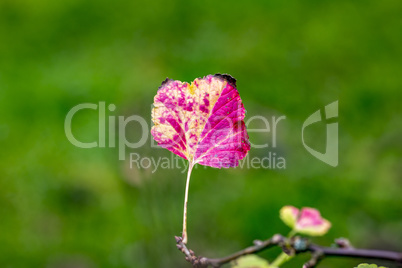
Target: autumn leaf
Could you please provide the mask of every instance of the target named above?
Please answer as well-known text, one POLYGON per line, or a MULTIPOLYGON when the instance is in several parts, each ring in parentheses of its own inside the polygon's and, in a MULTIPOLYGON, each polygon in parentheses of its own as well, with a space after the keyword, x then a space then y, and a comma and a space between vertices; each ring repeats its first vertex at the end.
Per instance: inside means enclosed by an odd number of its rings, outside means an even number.
POLYGON ((219 168, 237 167, 240 160, 244 158, 250 149, 250 145, 244 121, 245 110, 236 86, 236 80, 228 75, 215 74, 195 79, 191 84, 184 82, 167 79, 162 83, 154 99, 154 106, 152 113, 153 126, 151 132, 158 145, 189 161, 188 173, 186 186, 183 223, 183 242, 187 243, 186 221, 188 190, 190 176, 193 166, 197 164, 219 168))
POLYGON ((168 79, 163 82, 154 99, 154 108, 152 112, 152 118, 154 125, 151 131, 152 135, 159 145, 188 160, 192 163, 196 163, 217 168, 238 166, 238 162, 245 157, 250 148, 245 125, 243 120, 245 116, 245 110, 236 87, 236 80, 228 75, 217 74, 195 79, 191 84, 185 82, 175 81, 168 79))

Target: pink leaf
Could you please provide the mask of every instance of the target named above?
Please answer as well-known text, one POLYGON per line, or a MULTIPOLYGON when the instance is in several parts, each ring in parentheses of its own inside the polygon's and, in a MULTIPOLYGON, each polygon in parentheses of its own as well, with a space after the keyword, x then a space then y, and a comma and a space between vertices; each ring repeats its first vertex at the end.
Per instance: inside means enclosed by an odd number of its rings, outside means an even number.
POLYGON ((212 167, 225 168, 238 166, 240 160, 244 158, 250 149, 250 144, 248 140, 248 136, 244 122, 245 110, 239 94, 236 88, 236 80, 228 75, 215 74, 195 79, 191 84, 167 79, 163 82, 154 99, 154 108, 152 112, 152 118, 154 125, 151 131, 152 135, 159 145, 188 160, 193 164, 197 163, 212 167))
POLYGON ((292 206, 286 206, 281 209, 280 214, 281 219, 290 227, 297 233, 309 235, 314 236, 318 236, 326 234, 331 227, 331 223, 327 220, 323 218, 318 210, 314 208, 305 207, 300 210, 292 206))

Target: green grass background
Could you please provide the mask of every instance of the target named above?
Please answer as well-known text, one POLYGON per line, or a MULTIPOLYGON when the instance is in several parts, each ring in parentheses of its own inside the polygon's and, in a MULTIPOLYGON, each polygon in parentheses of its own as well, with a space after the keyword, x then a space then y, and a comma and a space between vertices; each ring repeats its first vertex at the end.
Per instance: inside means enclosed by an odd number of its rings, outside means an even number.
MULTIPOLYGON (((156 170, 130 168, 129 161, 119 161, 117 148, 80 149, 69 143, 64 132, 64 120, 69 110, 80 103, 114 103, 117 109, 106 116, 140 115, 150 122, 150 111, 158 86, 167 77, 184 81, 215 73, 228 73, 235 77, 249 117, 259 115, 267 117, 285 115, 277 130, 277 148, 251 149, 250 157, 264 157, 271 151, 286 158, 286 169, 216 169, 199 167, 193 171, 189 204, 189 244, 199 255, 219 257, 250 245, 252 240, 267 238, 278 232, 285 234, 289 231, 278 219, 279 209, 285 205, 317 207, 334 225, 327 235, 313 240, 327 246, 337 237, 348 237, 357 247, 402 250, 402 93, 402 2, 397 0, 371 1, 187 1, 100 1, 1 0, 0 8, 0 267, 92 268, 97 267, 190 267, 175 247, 174 235, 180 235, 185 176, 180 169, 156 170), (301 140, 301 125, 310 114, 339 99, 339 167, 333 168, 317 160, 304 149, 301 140)), ((85 110, 75 117, 72 131, 80 140, 88 142, 98 139, 97 111, 85 110)), ((306 135, 306 142, 318 150, 325 150, 325 124, 316 124, 306 135)), ((137 153, 144 157, 170 157, 170 151, 152 148, 149 135, 146 144, 138 149, 128 149, 126 153, 137 153)), ((353 267, 362 260, 326 259, 320 267, 353 267)), ((127 127, 126 137, 133 142, 139 139, 140 125, 133 123, 127 127)), ((250 141, 271 143, 272 133, 250 133, 250 141)), ((304 254, 283 267, 299 267, 309 256, 304 254)), ((273 249, 259 255, 271 259, 280 252, 273 249)), ((393 264, 377 262, 393 268, 393 264)))

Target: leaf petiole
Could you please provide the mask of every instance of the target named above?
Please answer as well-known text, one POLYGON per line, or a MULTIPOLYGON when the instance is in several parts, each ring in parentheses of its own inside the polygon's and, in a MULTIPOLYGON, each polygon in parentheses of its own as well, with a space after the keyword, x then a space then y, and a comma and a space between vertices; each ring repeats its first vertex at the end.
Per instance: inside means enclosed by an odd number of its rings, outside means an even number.
POLYGON ((287 254, 283 252, 274 260, 275 261, 271 263, 269 267, 273 268, 277 268, 279 267, 286 262, 293 258, 293 256, 287 255, 287 254))
POLYGON ((187 230, 187 212, 188 196, 189 186, 192 169, 194 165, 194 163, 193 161, 189 162, 189 163, 187 176, 185 194, 184 204, 183 219, 183 225, 182 238, 182 242, 185 244, 187 244, 188 239, 187 230))

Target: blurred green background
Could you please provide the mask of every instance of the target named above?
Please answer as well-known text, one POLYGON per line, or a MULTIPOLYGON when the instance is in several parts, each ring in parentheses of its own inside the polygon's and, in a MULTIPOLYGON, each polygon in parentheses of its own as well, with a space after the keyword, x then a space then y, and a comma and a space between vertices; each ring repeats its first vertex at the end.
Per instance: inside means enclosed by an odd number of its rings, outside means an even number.
MULTIPOLYGON (((271 147, 272 133, 249 133, 252 143, 270 143, 270 148, 251 150, 250 157, 265 157, 271 151, 286 159, 286 169, 218 169, 198 167, 193 171, 189 201, 189 244, 199 255, 220 257, 250 245, 252 240, 267 238, 278 232, 285 234, 290 230, 279 221, 278 210, 285 205, 317 207, 334 226, 326 236, 313 239, 318 243, 329 246, 336 237, 348 237, 355 246, 402 251, 402 245, 402 72, 402 2, 398 0, 370 1, 255 1, 249 2, 217 1, 97 1, 1 0, 0 8, 0 267, 92 268, 97 267, 190 267, 175 246, 174 235, 180 235, 185 176, 181 169, 131 168, 128 160, 118 160, 118 148, 79 149, 69 142, 64 131, 64 120, 69 110, 80 103, 116 104, 116 111, 107 111, 106 116, 140 115, 150 122, 151 103, 159 85, 167 77, 184 81, 219 72, 234 75, 247 112, 247 118, 256 115, 268 117, 285 115, 286 119, 278 123, 276 148, 271 147), (301 125, 310 114, 339 99, 339 166, 334 168, 316 159, 305 150, 301 141, 301 125)), ((73 119, 73 134, 82 142, 98 140, 98 116, 95 110, 82 110, 73 119)), ((325 126, 322 122, 306 132, 306 143, 323 152, 325 145, 325 126)), ((127 149, 126 154, 137 153, 144 157, 171 157, 170 151, 151 147, 151 135, 140 149, 127 149)), ((353 267, 362 260, 325 259, 319 267, 353 267)), ((129 141, 138 141, 141 130, 139 123, 129 123, 125 133, 129 141)), ((309 256, 304 254, 283 267, 299 267, 309 256)), ((274 248, 259 255, 271 259, 280 252, 274 248)), ((393 267, 388 262, 376 262, 393 267)))

